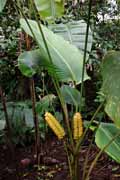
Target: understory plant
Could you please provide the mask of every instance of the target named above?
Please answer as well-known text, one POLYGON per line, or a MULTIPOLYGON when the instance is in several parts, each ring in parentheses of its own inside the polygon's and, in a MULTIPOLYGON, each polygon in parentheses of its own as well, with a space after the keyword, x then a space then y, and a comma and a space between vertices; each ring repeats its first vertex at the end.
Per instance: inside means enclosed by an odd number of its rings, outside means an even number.
POLYGON ((62 127, 56 117, 46 110, 45 111, 45 120, 53 131, 57 136, 59 140, 63 141, 64 147, 67 155, 68 161, 70 179, 75 180, 79 179, 78 170, 79 172, 79 165, 78 163, 81 147, 89 128, 93 129, 92 126, 93 121, 95 125, 94 131, 96 143, 101 150, 99 151, 88 170, 87 170, 88 157, 93 139, 91 140, 83 167, 83 171, 82 180, 89 180, 91 172, 102 152, 105 151, 114 159, 118 162, 120 162, 119 158, 117 155, 120 150, 115 144, 119 144, 119 140, 120 132, 118 127, 120 126, 119 117, 120 112, 119 105, 119 88, 120 90, 119 81, 120 59, 119 52, 112 51, 107 54, 103 59, 101 67, 101 74, 103 79, 103 83, 100 92, 102 99, 100 104, 93 115, 90 121, 83 121, 81 112, 84 111, 84 81, 90 78, 87 74, 85 67, 87 58, 88 59, 92 44, 92 33, 90 27, 92 0, 89 0, 88 11, 87 24, 83 20, 79 21, 72 21, 65 24, 55 24, 56 18, 62 16, 64 11, 63 5, 64 5, 62 0, 55 0, 51 1, 45 0, 29 0, 29 16, 25 13, 22 7, 25 6, 25 2, 17 0, 14 5, 20 14, 20 24, 22 29, 35 40, 37 49, 31 50, 31 44, 27 47, 27 51, 21 53, 18 59, 18 65, 23 75, 24 75, 30 78, 31 95, 35 132, 35 150, 37 159, 39 164, 39 153, 40 140, 38 116, 39 110, 36 109, 36 98, 34 80, 34 75, 42 71, 45 72, 47 71, 55 88, 57 96, 58 96, 64 119, 65 128, 62 127), (103 106, 105 106, 105 111, 115 123, 115 126, 113 123, 109 124, 95 121, 96 116, 103 106), (72 113, 71 115, 69 111, 68 104, 70 105, 72 113), (28 18, 33 16, 32 20, 28 18), (76 88, 80 85, 79 90, 76 88), (117 88, 115 87, 117 80, 117 88), (110 84, 112 80, 113 84, 110 84), (47 27, 44 25, 47 24, 47 27))

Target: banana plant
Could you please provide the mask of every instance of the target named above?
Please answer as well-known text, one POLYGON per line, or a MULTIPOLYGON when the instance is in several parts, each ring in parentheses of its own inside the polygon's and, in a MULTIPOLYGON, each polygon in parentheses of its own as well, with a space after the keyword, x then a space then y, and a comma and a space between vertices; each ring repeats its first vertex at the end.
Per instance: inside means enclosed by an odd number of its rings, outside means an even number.
MULTIPOLYGON (((69 38, 69 42, 63 39, 61 36, 54 33, 47 28, 41 24, 42 31, 44 35, 49 51, 53 61, 53 65, 55 66, 56 72, 58 72, 57 76, 58 76, 60 81, 65 82, 72 82, 76 84, 81 83, 82 70, 83 64, 84 66, 83 60, 83 56, 82 51, 78 50, 78 48, 83 50, 84 49, 81 45, 77 48, 77 42, 75 40, 76 46, 73 45, 74 41, 71 37, 75 33, 67 30, 67 33, 69 38)), ((119 57, 120 53, 116 52, 115 55, 113 52, 104 57, 102 68, 103 83, 101 91, 105 98, 106 99, 105 110, 111 118, 119 127, 119 100, 120 102, 119 95, 119 77, 118 79, 119 71, 119 57), (112 86, 111 82, 116 81, 112 86), (117 88, 115 87, 117 81, 117 88), (114 72, 114 77, 113 75, 114 72)), ((39 49, 31 52, 26 52, 19 56, 19 67, 23 74, 31 77, 37 72, 38 68, 42 66, 46 67, 50 74, 52 71, 49 59, 45 45, 41 34, 39 30, 39 27, 36 21, 31 20, 27 20, 21 19, 20 22, 21 26, 27 34, 28 34, 36 40, 38 45, 39 45, 39 49)), ((108 144, 114 136, 114 132, 116 133, 118 129, 110 128, 110 131, 112 135, 107 138, 107 136, 103 130, 106 128, 104 126, 100 126, 96 134, 96 143, 102 150, 108 144), (100 136, 104 137, 106 141, 102 142, 98 140, 100 136)), ((111 149, 106 149, 106 152, 113 157, 113 153, 110 152, 114 149, 115 142, 113 140, 113 147, 108 147, 111 149)), ((89 78, 85 72, 83 81, 89 78)), ((91 48, 91 44, 87 50, 89 52, 91 48)), ((117 154, 119 154, 119 148, 113 152, 117 151, 117 154)), ((55 28, 50 27, 55 33, 55 28)), ((92 4, 92 1, 89 2, 92 4)), ((87 38, 83 38, 84 40, 87 38)), ((78 145, 77 147, 79 147, 79 143, 78 145)), ((76 39, 77 41, 77 34, 76 39)), ((90 17, 90 12, 89 15, 90 17)))

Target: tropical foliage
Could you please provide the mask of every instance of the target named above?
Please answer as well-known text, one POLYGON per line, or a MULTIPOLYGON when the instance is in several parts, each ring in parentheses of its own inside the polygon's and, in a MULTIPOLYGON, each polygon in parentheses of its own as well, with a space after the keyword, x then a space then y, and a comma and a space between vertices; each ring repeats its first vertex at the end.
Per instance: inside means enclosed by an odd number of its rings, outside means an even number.
POLYGON ((46 141, 46 135, 50 130, 48 125, 58 138, 63 144, 68 157, 69 172, 71 180, 78 180, 77 174, 79 165, 78 164, 79 153, 86 136, 91 128, 95 141, 92 142, 93 138, 90 138, 90 143, 88 146, 88 153, 92 143, 96 144, 100 150, 93 161, 88 171, 86 171, 87 163, 87 155, 85 161, 85 166, 83 169, 83 179, 88 180, 91 172, 98 159, 104 150, 111 158, 120 163, 119 153, 120 155, 120 94, 120 77, 119 79, 120 65, 119 39, 118 37, 120 24, 118 19, 120 2, 117 0, 115 7, 106 1, 96 1, 96 4, 91 0, 84 2, 75 1, 75 2, 70 1, 65 3, 61 0, 46 0, 14 1, 14 9, 13 18, 17 15, 17 19, 12 18, 10 26, 4 26, 4 12, 8 16, 11 3, 1 0, 0 3, 0 17, 2 17, 0 28, 0 44, 2 51, 0 51, 1 56, 0 69, 1 67, 0 78, 0 131, 3 132, 2 137, 7 137, 10 143, 10 149, 15 144, 20 144, 25 145, 25 134, 29 131, 32 138, 31 143, 35 140, 35 151, 38 164, 39 162, 39 154, 40 140, 43 139, 46 141), (93 112, 88 112, 89 108, 86 103, 88 97, 91 89, 86 90, 86 83, 89 82, 95 84, 95 93, 93 112), (108 121, 106 123, 105 115, 108 121), (87 121, 83 121, 86 117, 87 121), (47 122, 48 126, 44 123, 47 122))

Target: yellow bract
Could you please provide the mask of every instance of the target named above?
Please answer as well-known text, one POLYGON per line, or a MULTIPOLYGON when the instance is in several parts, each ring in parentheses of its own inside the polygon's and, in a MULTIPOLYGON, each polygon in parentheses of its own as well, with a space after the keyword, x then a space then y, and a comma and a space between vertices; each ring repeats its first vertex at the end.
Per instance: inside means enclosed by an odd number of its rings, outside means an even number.
POLYGON ((83 132, 83 126, 82 117, 80 113, 78 112, 76 113, 75 114, 73 118, 73 136, 75 140, 77 140, 82 136, 83 132))
POLYGON ((45 114, 45 119, 48 124, 55 134, 57 135, 58 139, 62 139, 65 135, 65 132, 63 128, 58 121, 51 113, 47 112, 45 114))

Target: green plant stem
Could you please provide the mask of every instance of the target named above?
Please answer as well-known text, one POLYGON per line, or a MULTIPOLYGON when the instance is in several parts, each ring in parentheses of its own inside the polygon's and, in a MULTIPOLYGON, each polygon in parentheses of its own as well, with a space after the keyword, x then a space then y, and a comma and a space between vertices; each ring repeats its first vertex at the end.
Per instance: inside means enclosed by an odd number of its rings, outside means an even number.
POLYGON ((72 170, 73 168, 72 180, 78 180, 79 179, 78 176, 78 156, 73 156, 73 161, 72 170))
POLYGON ((47 52, 47 54, 51 63, 52 63, 52 58, 50 54, 48 46, 43 32, 42 29, 41 24, 40 24, 38 16, 37 17, 38 12, 34 2, 34 0, 30 0, 31 6, 32 6, 35 17, 39 30, 42 36, 43 41, 45 46, 45 48, 47 52))
POLYGON ((100 150, 100 151, 96 156, 92 163, 86 176, 85 180, 89 180, 89 177, 97 161, 101 155, 111 144, 119 135, 120 137, 120 132, 118 132, 109 142, 109 143, 105 145, 103 149, 100 150))
POLYGON ((82 179, 84 180, 86 174, 86 170, 87 166, 89 153, 91 149, 92 145, 92 143, 94 139, 95 136, 94 135, 98 129, 101 122, 100 120, 99 123, 98 123, 93 135, 92 136, 91 140, 90 138, 90 143, 88 147, 87 153, 85 159, 83 169, 83 178, 82 179))
POLYGON ((65 151, 66 151, 68 162, 69 172, 71 180, 72 178, 72 169, 70 157, 67 146, 65 141, 63 141, 65 151))
MULTIPOLYGON (((65 117, 65 119, 67 127, 68 132, 72 146, 74 149, 74 144, 71 131, 70 126, 68 114, 67 107, 61 94, 60 89, 59 83, 57 79, 52 79, 53 81, 53 83, 57 92, 58 96, 60 100, 61 104, 65 117)), ((30 1, 32 5, 35 16, 38 26, 39 29, 42 36, 43 40, 48 56, 51 63, 53 63, 52 58, 50 54, 48 46, 43 32, 42 29, 41 25, 38 18, 37 13, 38 13, 34 2, 35 1, 31 0, 30 1)))
POLYGON ((88 126, 86 128, 83 134, 83 135, 78 142, 75 149, 75 154, 76 156, 78 152, 79 154, 80 147, 83 140, 88 130, 95 118, 98 113, 102 107, 104 103, 103 101, 98 107, 95 112, 90 121, 88 126))
POLYGON ((93 136, 90 143, 88 147, 87 153, 85 159, 83 167, 83 174, 82 179, 84 180, 86 174, 86 170, 88 161, 89 154, 92 146, 92 141, 93 143, 94 136, 93 136))
POLYGON ((92 0, 89 0, 89 5, 88 16, 87 25, 86 32, 85 45, 84 49, 83 64, 82 72, 81 87, 81 103, 80 110, 81 112, 82 104, 83 91, 84 85, 84 78, 85 66, 87 53, 87 49, 88 39, 89 30, 90 22, 91 12, 92 4, 92 0))
POLYGON ((32 107, 34 120, 35 134, 35 151, 38 164, 39 164, 38 159, 39 155, 40 141, 39 126, 39 124, 37 115, 35 107, 36 102, 35 91, 34 81, 32 77, 30 80, 30 89, 31 93, 32 107))
MULTIPOLYGON (((28 21, 26 17, 26 16, 22 10, 21 6, 20 8, 15 2, 14 6, 15 4, 15 7, 19 9, 19 11, 22 15, 22 16, 25 20, 28 26, 29 27, 34 39, 35 39, 37 43, 37 39, 28 21)), ((38 45, 39 45, 39 44, 38 43, 38 45)))

